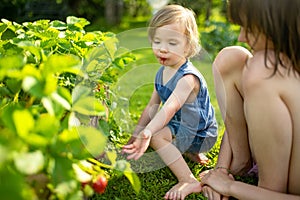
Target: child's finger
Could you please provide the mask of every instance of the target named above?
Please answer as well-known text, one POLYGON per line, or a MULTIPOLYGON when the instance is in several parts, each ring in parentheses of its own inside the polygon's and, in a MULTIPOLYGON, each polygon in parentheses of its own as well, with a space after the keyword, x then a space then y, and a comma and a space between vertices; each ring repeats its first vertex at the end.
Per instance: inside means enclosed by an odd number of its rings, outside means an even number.
POLYGON ((130 145, 131 144, 135 142, 133 141, 135 141, 137 137, 135 136, 131 136, 131 137, 128 141, 126 145, 130 145))
POLYGON ((137 160, 136 159, 136 157, 137 153, 133 153, 128 156, 127 157, 128 160, 133 159, 137 160))
POLYGON ((123 149, 123 152, 129 154, 135 153, 136 151, 136 149, 134 148, 130 149, 123 149))
POLYGON ((134 145, 132 144, 127 144, 129 145, 125 145, 124 144, 123 149, 130 149, 134 148, 134 145))

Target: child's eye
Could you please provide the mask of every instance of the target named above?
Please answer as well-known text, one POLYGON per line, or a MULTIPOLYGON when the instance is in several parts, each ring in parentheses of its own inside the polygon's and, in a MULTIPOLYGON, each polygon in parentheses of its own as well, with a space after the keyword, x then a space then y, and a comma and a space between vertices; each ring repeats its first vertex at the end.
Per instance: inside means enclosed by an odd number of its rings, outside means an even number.
POLYGON ((161 42, 156 40, 152 42, 155 44, 159 44, 161 42))
POLYGON ((178 43, 178 41, 174 40, 170 40, 169 43, 169 45, 174 46, 176 46, 178 43))

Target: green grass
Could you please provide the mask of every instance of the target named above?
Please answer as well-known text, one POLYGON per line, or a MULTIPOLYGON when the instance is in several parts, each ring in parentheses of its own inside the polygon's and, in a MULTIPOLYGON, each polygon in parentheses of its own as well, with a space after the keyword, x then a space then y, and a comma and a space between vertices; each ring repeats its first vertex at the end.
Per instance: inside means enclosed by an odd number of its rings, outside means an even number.
MULTIPOLYGON (((126 177, 114 175, 110 177, 107 189, 105 193, 101 195, 95 195, 90 199, 97 200, 101 199, 118 200, 118 199, 125 200, 140 199, 145 200, 162 199, 165 194, 171 187, 177 183, 177 180, 168 167, 159 167, 155 170, 151 170, 151 167, 160 165, 158 164, 163 162, 158 158, 142 159, 138 162, 130 161, 133 168, 150 172, 137 173, 141 182, 141 189, 139 193, 135 193, 126 177)), ((118 94, 129 99, 129 103, 128 107, 132 121, 136 122, 147 103, 151 95, 153 88, 153 82, 155 74, 159 66, 152 54, 151 49, 147 48, 135 50, 134 53, 137 57, 137 61, 126 69, 120 79, 115 89, 119 86, 121 88, 118 94)), ((215 109, 217 120, 219 124, 219 139, 213 148, 206 155, 211 159, 211 163, 206 166, 202 166, 186 159, 187 162, 193 173, 197 179, 201 171, 208 169, 213 168, 216 162, 220 144, 220 139, 224 128, 219 110, 217 104, 214 90, 214 86, 212 72, 212 60, 206 55, 201 58, 197 58, 192 60, 194 64, 204 76, 207 82, 211 97, 212 103, 215 109)), ((205 199, 201 194, 192 194, 187 197, 186 200, 197 199, 205 199)), ((151 153, 151 148, 146 151, 151 153)))

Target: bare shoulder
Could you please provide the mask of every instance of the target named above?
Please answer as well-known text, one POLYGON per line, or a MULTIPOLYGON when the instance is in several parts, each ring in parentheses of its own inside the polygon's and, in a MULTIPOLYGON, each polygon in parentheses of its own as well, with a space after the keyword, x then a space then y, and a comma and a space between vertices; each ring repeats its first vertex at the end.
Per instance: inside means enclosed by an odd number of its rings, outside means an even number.
POLYGON ((221 50, 216 57, 215 62, 227 62, 232 63, 241 62, 245 62, 248 58, 252 57, 252 55, 250 51, 243 47, 239 46, 228 46, 230 47, 226 47, 221 50))
POLYGON ((233 70, 242 69, 246 63, 248 59, 252 57, 252 55, 250 51, 243 47, 239 46, 230 46, 224 48, 219 52, 214 61, 213 66, 219 70, 224 73, 231 73, 232 71, 233 70))
POLYGON ((195 76, 197 75, 191 74, 187 74, 183 76, 178 82, 178 84, 188 84, 190 86, 195 87, 200 84, 199 81, 199 79, 195 76))

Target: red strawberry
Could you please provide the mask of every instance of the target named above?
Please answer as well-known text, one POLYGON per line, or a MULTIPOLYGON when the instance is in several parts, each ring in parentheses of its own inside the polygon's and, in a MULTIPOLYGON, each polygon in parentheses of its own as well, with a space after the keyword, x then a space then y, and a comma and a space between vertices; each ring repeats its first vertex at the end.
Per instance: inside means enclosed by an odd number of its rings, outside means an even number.
POLYGON ((93 185, 92 185, 95 192, 99 193, 100 194, 104 193, 107 185, 107 180, 105 176, 101 175, 99 176, 98 177, 94 183, 93 181, 93 185))

